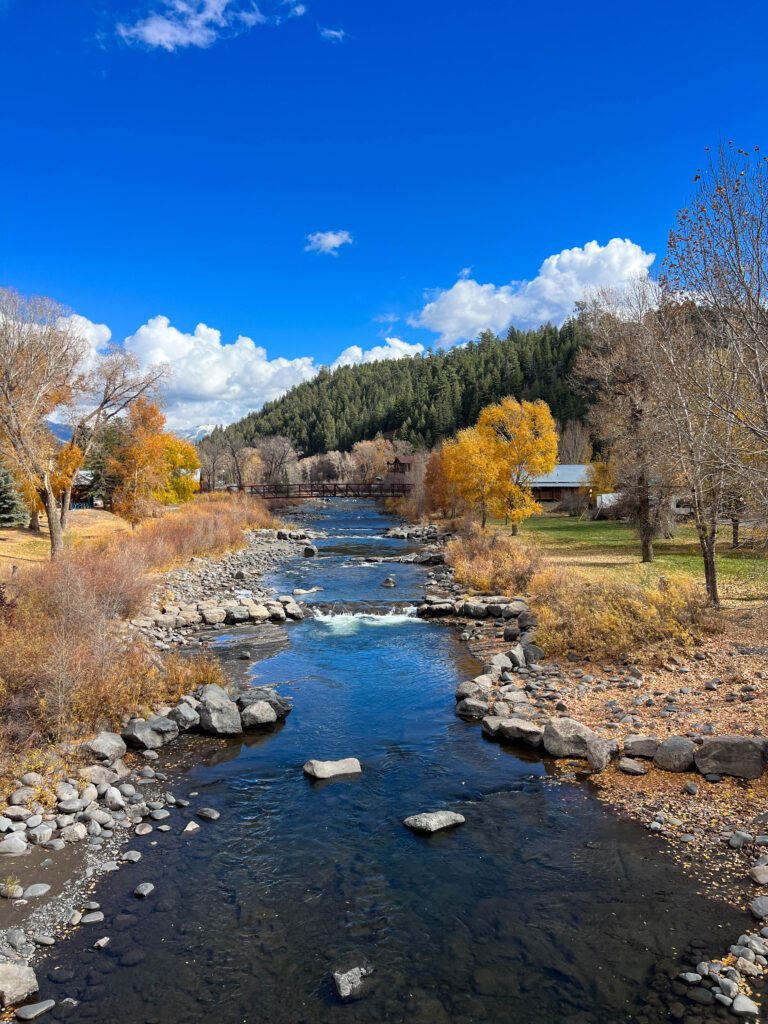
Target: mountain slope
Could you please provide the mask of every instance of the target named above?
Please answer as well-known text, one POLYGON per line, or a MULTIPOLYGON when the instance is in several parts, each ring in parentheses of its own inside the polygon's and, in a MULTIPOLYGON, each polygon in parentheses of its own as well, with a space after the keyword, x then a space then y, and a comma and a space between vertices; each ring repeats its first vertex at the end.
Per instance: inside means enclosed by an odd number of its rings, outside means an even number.
POLYGON ((307 456, 335 449, 348 450, 358 440, 373 438, 379 431, 405 439, 417 446, 430 446, 461 428, 474 423, 481 408, 510 394, 524 399, 544 399, 561 422, 584 416, 586 403, 568 384, 571 368, 582 341, 578 322, 569 320, 559 329, 549 324, 535 331, 521 332, 511 327, 504 340, 484 331, 477 343, 425 356, 342 367, 332 372, 325 368, 312 380, 294 387, 287 394, 225 429, 241 433, 249 443, 261 436, 276 434, 290 436, 307 456))

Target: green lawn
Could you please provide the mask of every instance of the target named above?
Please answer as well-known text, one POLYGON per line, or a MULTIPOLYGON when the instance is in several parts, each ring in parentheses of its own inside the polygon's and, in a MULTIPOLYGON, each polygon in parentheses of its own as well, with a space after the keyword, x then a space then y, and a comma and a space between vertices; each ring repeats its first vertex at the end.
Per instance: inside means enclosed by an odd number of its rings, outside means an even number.
MULTIPOLYGON (((655 562, 646 566, 641 565, 639 543, 633 529, 624 523, 609 521, 590 521, 557 514, 546 514, 529 520, 521 525, 520 534, 523 539, 535 539, 546 554, 554 560, 572 564, 590 572, 642 572, 653 578, 672 572, 682 572, 703 580, 703 570, 695 527, 686 524, 678 527, 674 539, 654 542, 655 562)), ((730 529, 724 529, 718 547, 718 567, 722 599, 729 601, 768 601, 768 558, 763 554, 746 549, 730 550, 730 529)), ((503 525, 493 524, 497 529, 504 530, 503 525)))

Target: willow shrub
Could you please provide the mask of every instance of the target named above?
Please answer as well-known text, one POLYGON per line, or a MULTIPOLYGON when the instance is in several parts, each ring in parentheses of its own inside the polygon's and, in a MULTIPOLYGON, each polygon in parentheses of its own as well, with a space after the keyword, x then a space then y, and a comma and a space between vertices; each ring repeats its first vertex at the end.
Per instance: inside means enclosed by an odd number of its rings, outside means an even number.
POLYGON ((0 601, 0 740, 17 749, 81 736, 100 727, 117 727, 125 713, 144 713, 157 704, 171 701, 203 682, 226 683, 226 677, 213 658, 168 658, 163 664, 141 636, 128 629, 126 622, 144 606, 152 589, 152 571, 193 557, 219 553, 243 545, 243 529, 276 525, 265 505, 239 496, 219 495, 199 499, 184 509, 102 543, 82 545, 68 552, 62 559, 28 570, 16 587, 13 599, 0 601))
POLYGON ((473 532, 468 538, 455 540, 447 547, 446 560, 455 567, 457 581, 480 592, 514 594, 526 592, 539 619, 537 638, 549 656, 570 653, 597 659, 612 658, 625 654, 637 655, 644 650, 671 644, 688 647, 702 632, 716 629, 718 623, 706 607, 704 591, 685 575, 671 574, 652 583, 644 579, 639 568, 637 574, 615 575, 595 579, 574 568, 547 562, 538 549, 511 537, 473 532))

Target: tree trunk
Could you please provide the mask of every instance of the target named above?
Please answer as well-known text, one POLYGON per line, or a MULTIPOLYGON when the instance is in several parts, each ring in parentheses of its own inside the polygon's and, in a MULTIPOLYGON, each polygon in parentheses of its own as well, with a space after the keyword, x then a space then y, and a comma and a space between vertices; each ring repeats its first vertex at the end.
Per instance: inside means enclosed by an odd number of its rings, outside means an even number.
POLYGON ((654 534, 654 527, 651 516, 650 505, 650 496, 643 477, 637 482, 640 489, 640 496, 638 512, 638 530, 641 542, 641 558, 643 563, 653 562, 654 558, 653 544, 654 534))
POLYGON ((704 564, 705 582, 708 602, 716 607, 720 604, 718 588, 716 559, 717 521, 716 510, 706 515, 698 511, 695 504, 694 509, 696 516, 696 525, 704 564))
POLYGON ((61 504, 60 521, 62 531, 66 530, 68 523, 68 518, 71 502, 71 486, 66 488, 62 496, 61 504))
POLYGON ((513 522, 511 525, 510 529, 511 535, 516 536, 517 536, 519 531, 518 524, 517 522, 513 522))
POLYGON ((486 527, 487 515, 487 511, 484 505, 482 508, 481 529, 484 531, 486 527))
POLYGON ((30 520, 28 528, 30 532, 37 534, 41 534, 41 528, 39 514, 36 510, 30 513, 30 520))
POLYGON ((54 494, 46 478, 44 489, 40 493, 40 497, 43 503, 49 530, 51 550, 51 558, 56 559, 64 555, 64 541, 59 512, 54 494))
POLYGON ((731 519, 732 533, 732 543, 731 545, 732 549, 737 549, 740 543, 739 536, 740 521, 738 517, 734 517, 731 519))

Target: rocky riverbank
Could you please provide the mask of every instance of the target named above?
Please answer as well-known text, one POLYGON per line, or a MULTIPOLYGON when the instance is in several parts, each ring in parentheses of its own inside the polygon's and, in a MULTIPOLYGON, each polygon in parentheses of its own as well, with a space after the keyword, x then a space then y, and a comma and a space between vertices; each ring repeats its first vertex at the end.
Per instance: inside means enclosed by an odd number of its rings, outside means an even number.
MULTIPOLYGON (((454 580, 452 570, 445 566, 432 572, 419 615, 456 622, 473 653, 484 663, 482 675, 460 682, 455 693, 457 715, 479 725, 483 738, 524 747, 563 763, 559 778, 590 780, 606 804, 643 822, 651 835, 667 842, 685 868, 706 883, 708 895, 724 897, 764 925, 768 922, 768 898, 760 895, 768 884, 768 822, 766 810, 768 747, 763 713, 755 714, 768 694, 768 648, 724 649, 708 643, 698 651, 669 653, 642 667, 625 658, 612 665, 598 665, 581 658, 550 662, 536 641, 536 617, 523 596, 466 595, 454 580)), ((768 964, 768 926, 756 934, 744 931, 722 958, 693 966, 675 981, 672 991, 699 1006, 718 1004, 737 1016, 755 1019, 760 1007, 752 998, 754 988, 762 984, 768 964)), ((680 1002, 678 1020, 688 1012, 680 1002)))
MULTIPOLYGON (((142 860, 139 846, 173 830, 191 835, 219 816, 217 809, 203 806, 196 793, 184 798, 171 791, 168 776, 159 766, 161 747, 169 751, 181 736, 198 734, 221 740, 251 731, 271 729, 291 712, 291 702, 271 687, 252 687, 242 680, 228 692, 213 683, 183 696, 175 706, 159 706, 147 718, 126 716, 120 734, 104 731, 86 741, 49 754, 62 766, 54 786, 39 772, 27 772, 15 780, 0 807, 0 863, 8 870, 0 881, 0 1007, 18 1006, 17 1019, 31 1021, 53 1007, 51 999, 29 1004, 39 987, 32 964, 62 936, 78 928, 95 932, 94 950, 106 950, 110 937, 96 935, 104 916, 98 904, 87 897, 97 877, 142 860)), ((225 626, 262 622, 270 633, 282 623, 300 620, 305 616, 294 595, 279 597, 260 585, 261 574, 298 553, 310 558, 317 552, 304 532, 256 531, 247 534, 248 547, 219 559, 193 559, 190 565, 167 573, 156 587, 154 603, 129 626, 142 632, 158 651, 200 642, 225 626)), ((150 897, 155 885, 149 881, 138 886, 136 898, 150 897)), ((252 661, 253 653, 244 649, 239 656, 252 661)))

